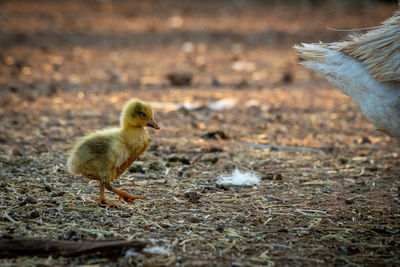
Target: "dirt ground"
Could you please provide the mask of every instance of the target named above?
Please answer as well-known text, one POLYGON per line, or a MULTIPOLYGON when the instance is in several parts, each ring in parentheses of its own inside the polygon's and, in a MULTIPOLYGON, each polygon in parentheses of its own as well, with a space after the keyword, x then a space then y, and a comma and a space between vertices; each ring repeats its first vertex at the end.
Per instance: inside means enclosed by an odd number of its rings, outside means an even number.
MULTIPOLYGON (((127 253, 118 258, 87 255, 76 257, 24 257, 0 259, 1 266, 30 265, 129 265, 159 266, 168 265, 191 266, 282 266, 297 265, 394 266, 400 264, 400 159, 398 142, 375 130, 352 101, 316 74, 298 65, 292 46, 296 43, 339 40, 348 33, 331 29, 351 29, 374 26, 391 15, 396 8, 396 4, 370 1, 256 1, 236 0, 232 1, 0 1, 0 238, 37 238, 57 240, 141 240, 148 244, 147 250, 127 253), (99 194, 98 183, 69 174, 66 169, 67 151, 78 137, 95 130, 118 125, 120 109, 125 101, 133 97, 149 101, 153 104, 161 131, 150 130, 152 140, 149 149, 113 184, 134 193, 147 196, 148 200, 138 200, 133 204, 123 203, 122 207, 100 207, 94 200, 99 194), (235 168, 259 173, 262 183, 253 187, 217 186, 216 181, 221 174, 231 173, 235 168), (168 80, 168 74, 185 73, 192 81, 181 86, 168 80), (227 98, 236 103, 222 110, 211 109, 208 104, 227 98), (150 250, 156 246, 162 247, 163 251, 150 250)), ((107 198, 117 200, 116 196, 107 191, 107 198)))

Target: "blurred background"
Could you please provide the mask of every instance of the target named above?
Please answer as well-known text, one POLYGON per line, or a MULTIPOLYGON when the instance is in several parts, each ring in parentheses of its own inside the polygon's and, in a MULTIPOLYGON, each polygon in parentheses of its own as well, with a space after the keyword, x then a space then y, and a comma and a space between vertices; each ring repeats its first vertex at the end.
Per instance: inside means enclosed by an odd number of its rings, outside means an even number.
POLYGON ((344 30, 376 26, 397 8, 396 1, 315 1, 311 0, 291 1, 262 1, 252 0, 214 1, 128 1, 116 0, 112 1, 0 1, 0 91, 2 95, 2 118, 12 125, 26 128, 19 130, 30 132, 29 117, 42 118, 42 126, 55 130, 51 125, 66 126, 56 132, 62 138, 82 134, 76 129, 83 111, 87 113, 84 130, 117 124, 119 109, 124 101, 130 97, 138 97, 154 102, 154 107, 160 110, 159 116, 166 121, 164 133, 171 136, 198 136, 210 131, 225 129, 233 139, 249 141, 264 136, 264 142, 319 147, 339 143, 336 136, 340 130, 334 128, 342 123, 342 134, 349 137, 351 143, 364 133, 352 132, 368 130, 368 134, 389 140, 372 129, 354 104, 327 83, 324 79, 300 66, 292 48, 294 44, 304 42, 331 42, 345 37, 349 32, 344 30), (234 98, 221 103, 223 108, 206 111, 199 109, 190 116, 183 112, 169 113, 180 108, 192 110, 229 97, 234 98), (171 125, 168 118, 181 118, 171 125), (27 115, 24 105, 33 109, 27 115))
POLYGON ((221 85, 251 88, 269 86, 280 81, 303 82, 309 79, 308 73, 297 68, 296 59, 291 48, 295 43, 320 41, 328 42, 340 39, 348 33, 329 29, 347 29, 362 28, 376 25, 391 14, 396 7, 396 1, 335 1, 331 0, 319 1, 306 0, 296 1, 241 0, 225 1, 115 1, 0 1, 0 53, 1 89, 6 91, 10 86, 20 87, 29 86, 38 94, 75 89, 88 91, 169 87, 168 74, 179 70, 192 73, 190 85, 199 88, 221 85))

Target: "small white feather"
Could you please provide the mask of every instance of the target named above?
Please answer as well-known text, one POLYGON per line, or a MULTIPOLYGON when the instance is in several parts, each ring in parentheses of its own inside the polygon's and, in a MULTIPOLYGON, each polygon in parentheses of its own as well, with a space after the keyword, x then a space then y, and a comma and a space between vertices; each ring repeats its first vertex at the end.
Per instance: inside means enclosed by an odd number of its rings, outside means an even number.
POLYGON ((260 177, 254 172, 241 172, 240 170, 236 169, 235 169, 233 173, 230 175, 223 175, 219 176, 216 183, 222 185, 227 185, 246 186, 251 186, 256 185, 260 183, 260 177))
POLYGON ((154 246, 143 249, 145 250, 142 251, 149 254, 151 254, 166 255, 170 255, 172 252, 168 248, 161 246, 154 246))
POLYGON ((210 103, 206 106, 209 106, 207 107, 213 110, 217 110, 219 111, 232 108, 237 103, 237 99, 233 98, 227 98, 214 102, 210 103))

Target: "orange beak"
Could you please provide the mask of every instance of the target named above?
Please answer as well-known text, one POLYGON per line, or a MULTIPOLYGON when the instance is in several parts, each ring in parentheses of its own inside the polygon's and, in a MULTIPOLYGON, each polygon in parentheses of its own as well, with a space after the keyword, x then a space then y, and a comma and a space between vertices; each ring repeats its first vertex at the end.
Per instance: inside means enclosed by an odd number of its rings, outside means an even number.
POLYGON ((153 117, 146 125, 150 127, 158 130, 159 129, 161 128, 159 126, 154 119, 153 117))

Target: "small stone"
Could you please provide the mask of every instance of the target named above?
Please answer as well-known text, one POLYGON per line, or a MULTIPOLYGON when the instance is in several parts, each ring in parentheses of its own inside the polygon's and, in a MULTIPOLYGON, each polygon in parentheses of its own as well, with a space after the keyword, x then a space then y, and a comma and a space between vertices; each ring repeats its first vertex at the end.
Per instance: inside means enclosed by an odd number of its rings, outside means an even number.
POLYGON ((166 161, 171 162, 179 162, 183 164, 190 165, 190 160, 186 158, 183 157, 173 156, 167 159, 169 160, 166 161))
POLYGON ((282 229, 278 229, 277 232, 288 233, 289 232, 287 228, 280 228, 282 229))
POLYGON ((218 87, 222 85, 221 84, 218 78, 217 77, 213 77, 212 80, 212 86, 218 87))
POLYGON ((242 80, 238 82, 235 86, 237 89, 242 89, 248 87, 249 85, 248 81, 246 79, 242 79, 242 80))
POLYGON ((190 202, 194 203, 198 203, 201 197, 201 195, 196 192, 188 191, 190 192, 185 192, 185 195, 184 193, 185 198, 189 200, 190 202))
POLYGON ((290 72, 285 72, 282 77, 282 82, 287 83, 291 83, 293 80, 292 73, 290 72))
POLYGON ((52 199, 47 199, 49 200, 46 200, 43 202, 49 204, 54 205, 58 205, 58 202, 52 199))
POLYGON ((65 232, 65 235, 68 240, 78 240, 79 237, 78 236, 77 232, 76 232, 72 230, 70 232, 69 230, 66 234, 65 232))
POLYGON ((328 154, 333 154, 336 150, 337 149, 333 146, 330 146, 326 147, 322 147, 321 150, 328 154))
POLYGON ((339 247, 345 255, 351 255, 355 254, 359 252, 359 249, 356 247, 352 247, 344 245, 340 245, 339 247))
POLYGON ((179 171, 178 172, 178 176, 186 179, 187 177, 188 179, 188 176, 186 172, 181 170, 179 171))
POLYGON ((129 172, 134 173, 142 173, 144 174, 146 172, 143 167, 142 165, 138 164, 134 164, 129 168, 129 172))
POLYGON ((274 176, 275 176, 274 173, 268 173, 264 175, 261 177, 261 180, 273 180, 274 176))
POLYGON ((235 169, 236 166, 232 163, 227 163, 224 165, 224 169, 226 170, 230 170, 235 169))
POLYGON ((38 211, 34 211, 30 213, 30 218, 35 219, 33 218, 38 218, 40 215, 38 211))
POLYGON ((47 192, 51 192, 52 190, 50 186, 48 185, 47 184, 44 188, 45 191, 47 192))
POLYGON ((155 143, 153 144, 151 144, 148 149, 148 151, 157 151, 159 147, 159 144, 155 143))
POLYGON ((328 194, 332 193, 332 189, 328 188, 324 187, 326 188, 322 188, 322 192, 326 194, 328 194))
POLYGON ((245 217, 241 214, 239 214, 232 219, 236 222, 243 223, 245 222, 245 217))
POLYGON ((14 86, 10 86, 9 89, 9 91, 14 93, 18 92, 18 87, 14 86))
POLYGON ((171 84, 175 86, 187 86, 191 84, 192 82, 192 74, 185 72, 174 72, 176 73, 171 73, 167 75, 167 77, 171 84))
POLYGON ((280 149, 279 148, 275 146, 271 146, 270 149, 270 151, 273 151, 271 152, 275 151, 279 151, 280 149))
POLYGON ((332 220, 331 220, 328 218, 323 218, 320 223, 325 225, 332 224, 333 224, 332 220))
POLYGON ((225 191, 229 190, 229 187, 225 185, 220 184, 216 184, 216 188, 221 189, 225 191))
POLYGON ((282 180, 283 178, 281 174, 279 173, 268 173, 264 175, 260 178, 263 180, 282 180))
POLYGON ((203 185, 203 187, 201 184, 201 193, 215 192, 217 191, 216 187, 211 186, 207 185, 203 185))
POLYGON ((383 234, 393 234, 393 230, 390 226, 378 224, 376 225, 375 225, 370 229, 378 233, 383 234))
POLYGON ((374 165, 367 165, 365 168, 365 170, 372 171, 373 172, 378 170, 379 169, 378 166, 374 165))
POLYGON ((163 228, 170 228, 173 226, 170 224, 165 222, 161 222, 159 225, 163 228))
POLYGON ((209 132, 201 136, 201 138, 206 139, 225 140, 229 139, 229 136, 225 133, 223 131, 217 130, 219 131, 209 132))
POLYGON ((361 142, 359 143, 364 144, 371 144, 372 143, 370 139, 367 137, 362 137, 361 142))
POLYGON ((354 199, 352 198, 347 198, 349 199, 345 199, 345 203, 348 204, 353 204, 354 203, 354 199))
POLYGON ((219 147, 210 147, 210 148, 205 151, 209 153, 223 152, 223 149, 219 147))
POLYGON ((18 205, 23 206, 27 204, 37 204, 37 200, 34 198, 30 196, 26 198, 24 199, 26 200, 24 200, 18 205))
POLYGON ((224 230, 224 224, 218 224, 216 228, 216 231, 220 232, 221 234, 224 230))
POLYGON ((195 216, 191 216, 190 218, 189 216, 189 222, 192 223, 201 223, 201 219, 195 216))
POLYGON ((162 170, 162 168, 159 164, 158 162, 151 162, 148 167, 148 169, 154 171, 158 171, 162 170))
POLYGON ((63 191, 59 191, 61 192, 56 192, 51 195, 51 197, 60 197, 64 195, 66 193, 63 191))
POLYGON ((211 158, 207 158, 202 161, 207 162, 214 164, 217 162, 218 162, 218 157, 213 157, 211 158))
POLYGON ((47 96, 51 97, 59 95, 62 91, 62 89, 58 86, 54 84, 51 84, 48 88, 47 96))

